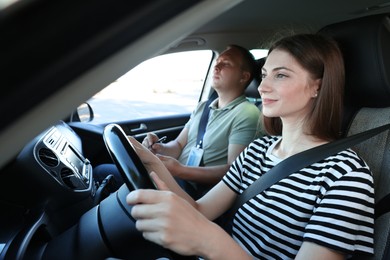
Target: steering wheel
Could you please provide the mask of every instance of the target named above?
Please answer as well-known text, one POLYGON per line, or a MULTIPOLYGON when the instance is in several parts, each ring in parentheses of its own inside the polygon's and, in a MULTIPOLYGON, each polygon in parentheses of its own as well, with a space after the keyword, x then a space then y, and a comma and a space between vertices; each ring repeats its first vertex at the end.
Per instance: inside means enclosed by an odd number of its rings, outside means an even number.
MULTIPOLYGON (((156 189, 156 187, 149 175, 143 164, 123 130, 118 124, 110 124, 105 127, 103 134, 103 138, 106 146, 112 159, 115 163, 127 187, 122 186, 118 191, 115 199, 111 196, 107 199, 102 201, 101 206, 101 214, 106 215, 101 218, 104 226, 106 219, 110 219, 110 217, 105 217, 114 211, 117 218, 119 214, 117 209, 113 209, 112 205, 119 205, 125 212, 130 221, 135 222, 130 213, 131 206, 126 204, 125 198, 129 191, 137 189, 156 189), (114 199, 117 203, 113 203, 114 199)), ((183 259, 198 259, 194 256, 183 256, 148 241, 144 240, 139 231, 138 231, 133 227, 126 229, 129 230, 130 228, 135 235, 131 237, 126 234, 127 238, 118 239, 117 233, 120 232, 117 227, 112 228, 112 225, 106 232, 107 237, 110 237, 110 232, 116 239, 115 244, 126 242, 128 248, 129 239, 138 252, 142 248, 145 255, 143 255, 144 259, 148 259, 147 254, 151 254, 155 257, 155 254, 160 254, 165 257, 169 256, 169 259, 179 260, 183 259)), ((132 259, 134 259, 134 255, 131 255, 132 259)))
POLYGON ((149 175, 143 164, 135 151, 133 146, 127 138, 123 130, 119 125, 115 124, 110 124, 105 127, 103 134, 103 138, 106 146, 112 159, 115 163, 125 183, 129 190, 142 189, 156 189, 156 187, 149 175))

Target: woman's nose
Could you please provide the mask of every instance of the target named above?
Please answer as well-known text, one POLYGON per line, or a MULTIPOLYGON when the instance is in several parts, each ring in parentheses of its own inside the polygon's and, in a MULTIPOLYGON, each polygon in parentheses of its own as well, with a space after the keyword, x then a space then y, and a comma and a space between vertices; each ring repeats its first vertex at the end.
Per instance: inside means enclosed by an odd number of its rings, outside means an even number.
POLYGON ((258 87, 258 91, 261 96, 262 94, 262 93, 266 92, 265 82, 265 78, 263 78, 260 83, 258 87))

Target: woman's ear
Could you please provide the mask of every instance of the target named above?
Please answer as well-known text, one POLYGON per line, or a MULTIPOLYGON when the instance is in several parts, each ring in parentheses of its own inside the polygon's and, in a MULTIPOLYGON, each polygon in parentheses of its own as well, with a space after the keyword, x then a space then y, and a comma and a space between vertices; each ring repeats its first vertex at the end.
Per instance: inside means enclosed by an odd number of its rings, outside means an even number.
POLYGON ((321 87, 322 79, 316 79, 315 81, 314 79, 313 90, 312 97, 317 97, 321 87))
POLYGON ((322 81, 322 79, 320 78, 318 79, 317 80, 316 78, 315 83, 317 87, 317 91, 319 91, 321 87, 322 81))

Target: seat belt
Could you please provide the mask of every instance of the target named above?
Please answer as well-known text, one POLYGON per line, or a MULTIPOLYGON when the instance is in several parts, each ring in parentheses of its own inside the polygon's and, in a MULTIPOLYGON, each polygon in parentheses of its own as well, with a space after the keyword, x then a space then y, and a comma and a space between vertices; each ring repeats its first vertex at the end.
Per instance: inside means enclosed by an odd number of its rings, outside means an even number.
POLYGON ((205 133, 208 120, 209 117, 210 107, 209 107, 212 102, 213 101, 218 97, 218 93, 215 91, 214 91, 209 98, 203 110, 200 121, 198 129, 198 132, 196 144, 199 148, 202 148, 203 142, 203 137, 205 133))
MULTIPOLYGON (((209 97, 209 98, 206 102, 205 106, 203 109, 198 128, 198 131, 196 143, 196 148, 198 149, 202 149, 203 143, 203 139, 206 129, 207 124, 208 122, 210 110, 210 105, 218 96, 218 94, 215 90, 209 97)), ((202 189, 200 183, 198 188, 194 188, 194 184, 193 184, 189 181, 184 180, 177 178, 175 178, 179 184, 189 195, 195 199, 199 198, 200 197, 198 189, 202 189)), ((200 160, 199 165, 203 165, 203 154, 200 160)))
MULTIPOLYGON (((263 176, 259 178, 238 196, 228 214, 230 223, 227 224, 230 226, 234 215, 240 207, 250 199, 252 198, 280 180, 297 171, 322 159, 335 154, 340 151, 351 147, 390 128, 390 124, 386 124, 345 138, 321 145, 299 153, 289 157, 282 161, 271 169, 263 176)), ((231 231, 231 226, 225 227, 226 231, 231 231)))
POLYGON ((382 215, 388 212, 390 212, 390 194, 388 194, 385 196, 380 200, 376 203, 375 208, 375 219, 379 218, 382 215))

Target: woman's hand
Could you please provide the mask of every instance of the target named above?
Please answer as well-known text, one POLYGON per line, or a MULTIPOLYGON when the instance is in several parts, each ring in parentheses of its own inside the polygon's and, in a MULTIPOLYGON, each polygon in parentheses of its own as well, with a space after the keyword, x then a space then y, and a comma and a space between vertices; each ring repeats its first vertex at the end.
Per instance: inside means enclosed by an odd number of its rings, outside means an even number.
POLYGON ((183 166, 179 161, 174 158, 170 156, 166 156, 158 154, 157 153, 157 157, 162 161, 165 166, 170 172, 173 176, 178 177, 182 177, 180 176, 183 172, 183 166))
POLYGON ((227 233, 216 224, 210 221, 192 206, 189 202, 170 191, 162 180, 152 171, 151 176, 159 190, 136 190, 129 193, 126 199, 127 203, 133 206, 131 214, 136 221, 136 228, 142 233, 144 238, 171 250, 181 255, 194 255, 203 257, 209 259, 222 259, 226 260, 235 259, 252 259, 227 233))
POLYGON ((127 197, 127 203, 133 205, 131 214, 136 220, 136 228, 143 233, 144 238, 183 255, 200 255, 208 236, 208 233, 215 224, 209 221, 185 200, 178 196, 174 193, 169 191, 165 183, 160 180, 155 173, 151 173, 151 176, 157 185, 159 190, 140 190, 132 191, 127 197))
POLYGON ((153 170, 153 165, 160 163, 160 160, 148 149, 140 143, 133 137, 132 136, 128 136, 128 139, 133 146, 137 154, 140 158, 142 162, 149 171, 153 170))
POLYGON ((131 143, 136 151, 137 154, 140 158, 142 162, 145 166, 149 173, 154 171, 153 175, 158 175, 158 179, 161 181, 162 180, 165 186, 169 187, 169 189, 183 198, 192 203, 195 203, 193 199, 184 191, 182 189, 178 184, 176 180, 174 179, 169 171, 161 160, 149 150, 140 143, 133 137, 129 136, 128 139, 131 143))

